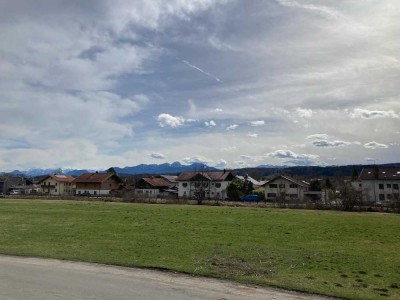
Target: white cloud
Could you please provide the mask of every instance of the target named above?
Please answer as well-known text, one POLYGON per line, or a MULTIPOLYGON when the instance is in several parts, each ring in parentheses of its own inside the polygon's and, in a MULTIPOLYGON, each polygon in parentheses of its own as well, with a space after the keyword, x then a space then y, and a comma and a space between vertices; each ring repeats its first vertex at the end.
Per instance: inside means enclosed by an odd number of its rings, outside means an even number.
POLYGON ((340 147, 349 145, 354 144, 359 144, 359 142, 353 142, 353 143, 345 141, 339 140, 328 140, 329 136, 326 134, 313 134, 315 135, 311 135, 307 136, 307 139, 311 139, 312 141, 312 145, 316 147, 325 148, 329 148, 340 147))
POLYGON ((364 147, 370 149, 384 149, 389 147, 388 145, 375 142, 376 141, 374 141, 364 144, 364 147))
POLYGON ((297 116, 301 118, 311 118, 313 115, 314 114, 312 109, 309 109, 297 108, 296 111, 297 116))
POLYGON ((212 120, 208 121, 205 121, 204 123, 206 127, 215 127, 216 125, 216 123, 212 120))
POLYGON ((195 163, 200 163, 208 165, 212 165, 213 163, 213 161, 202 156, 198 155, 194 155, 194 156, 183 158, 182 161, 185 164, 189 165, 195 163))
POLYGON ((160 153, 151 153, 150 156, 151 158, 158 159, 165 159, 166 157, 164 154, 160 153))
POLYGON ((240 125, 234 124, 230 125, 225 129, 228 130, 234 130, 235 129, 240 125))
POLYGON ((328 139, 329 136, 326 134, 312 134, 314 135, 310 135, 306 137, 307 139, 318 140, 324 140, 328 139))
POLYGON ((173 116, 169 114, 165 113, 161 114, 157 117, 157 118, 160 127, 170 127, 174 128, 179 127, 184 125, 185 120, 183 117, 177 116, 173 116))
POLYGON ((273 152, 267 154, 267 156, 275 158, 296 158, 299 156, 292 151, 288 150, 277 150, 273 152))
POLYGON ((226 160, 222 159, 221 159, 215 163, 214 167, 219 168, 219 169, 226 168, 228 166, 228 162, 226 160))
POLYGON ((266 154, 267 157, 269 157, 281 159, 286 160, 283 162, 296 165, 311 165, 315 164, 318 165, 323 164, 319 161, 319 157, 318 155, 310 154, 298 154, 290 150, 276 150, 276 151, 269 153, 266 154))
POLYGON ((312 140, 312 145, 316 147, 340 147, 350 145, 351 143, 349 142, 337 140, 332 141, 326 140, 314 140, 313 142, 312 140))
POLYGON ((380 118, 400 118, 399 114, 398 114, 392 110, 383 111, 377 110, 367 110, 359 108, 357 108, 353 110, 353 112, 349 115, 353 118, 373 119, 380 118))
POLYGON ((258 134, 256 133, 248 133, 247 135, 248 137, 257 138, 258 136, 258 134))
POLYGON ((255 127, 258 126, 263 126, 265 123, 265 121, 261 120, 257 121, 254 121, 250 122, 250 125, 255 127))

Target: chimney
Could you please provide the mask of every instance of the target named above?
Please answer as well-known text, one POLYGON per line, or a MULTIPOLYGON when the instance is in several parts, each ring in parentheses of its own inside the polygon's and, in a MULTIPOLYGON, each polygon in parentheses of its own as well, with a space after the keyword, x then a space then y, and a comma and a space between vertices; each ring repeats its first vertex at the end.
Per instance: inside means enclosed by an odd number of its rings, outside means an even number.
POLYGON ((379 179, 379 169, 380 168, 376 167, 374 169, 374 177, 375 179, 379 179))

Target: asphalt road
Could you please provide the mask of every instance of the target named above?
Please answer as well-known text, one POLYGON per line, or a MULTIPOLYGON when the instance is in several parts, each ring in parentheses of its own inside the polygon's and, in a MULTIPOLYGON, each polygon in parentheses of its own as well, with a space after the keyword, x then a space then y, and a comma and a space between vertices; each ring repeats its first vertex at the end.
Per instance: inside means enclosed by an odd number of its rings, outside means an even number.
POLYGON ((321 297, 290 292, 274 289, 266 289, 254 286, 244 285, 225 281, 194 277, 186 275, 142 269, 120 267, 47 259, 29 258, 0 255, 0 299, 4 300, 13 299, 39 299, 43 300, 52 299, 149 299, 154 300, 161 299, 166 300, 197 299, 273 299, 277 300, 312 299, 327 299, 321 297))

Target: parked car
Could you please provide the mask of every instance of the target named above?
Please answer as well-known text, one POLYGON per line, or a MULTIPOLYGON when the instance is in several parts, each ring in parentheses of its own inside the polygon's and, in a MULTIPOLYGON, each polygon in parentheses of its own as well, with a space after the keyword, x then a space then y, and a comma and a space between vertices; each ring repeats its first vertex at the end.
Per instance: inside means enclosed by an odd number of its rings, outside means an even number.
POLYGON ((241 201, 249 202, 256 201, 260 201, 260 199, 259 195, 247 195, 240 198, 241 201))
POLYGON ((11 190, 9 193, 9 195, 19 195, 22 193, 18 190, 11 190))

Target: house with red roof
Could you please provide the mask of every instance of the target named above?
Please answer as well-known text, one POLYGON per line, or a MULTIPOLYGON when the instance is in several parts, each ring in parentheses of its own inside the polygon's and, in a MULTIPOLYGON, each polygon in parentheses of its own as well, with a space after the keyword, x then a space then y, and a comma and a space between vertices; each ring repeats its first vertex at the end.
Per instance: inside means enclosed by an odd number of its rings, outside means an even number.
POLYGON ((114 190, 119 190, 123 182, 115 173, 101 173, 95 172, 97 173, 83 173, 73 181, 76 185, 76 189, 75 194, 78 195, 96 196, 109 195, 114 190))
POLYGON ((158 175, 160 176, 146 177, 142 178, 137 181, 135 188, 135 195, 138 197, 154 198, 161 197, 165 197, 169 196, 176 197, 178 193, 177 184, 176 180, 177 176, 163 175, 158 175))
POLYGON ((75 187, 74 181, 74 177, 68 175, 64 175, 52 174, 54 175, 49 175, 38 182, 38 184, 42 193, 55 196, 58 196, 73 195, 75 187))

